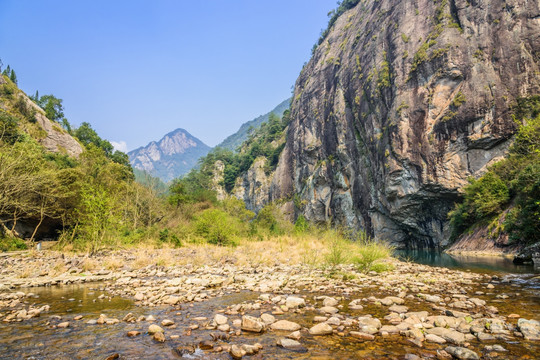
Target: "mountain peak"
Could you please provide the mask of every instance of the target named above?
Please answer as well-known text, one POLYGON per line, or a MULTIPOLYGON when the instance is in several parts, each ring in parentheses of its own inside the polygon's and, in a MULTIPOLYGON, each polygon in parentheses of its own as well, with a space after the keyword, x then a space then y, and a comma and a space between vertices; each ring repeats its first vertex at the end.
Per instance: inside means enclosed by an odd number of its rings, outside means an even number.
POLYGON ((160 178, 164 181, 169 181, 188 172, 196 165, 199 158, 207 154, 211 148, 182 128, 178 128, 163 136, 159 141, 152 141, 148 145, 139 148, 128 153, 132 166, 137 169, 145 171, 160 178))

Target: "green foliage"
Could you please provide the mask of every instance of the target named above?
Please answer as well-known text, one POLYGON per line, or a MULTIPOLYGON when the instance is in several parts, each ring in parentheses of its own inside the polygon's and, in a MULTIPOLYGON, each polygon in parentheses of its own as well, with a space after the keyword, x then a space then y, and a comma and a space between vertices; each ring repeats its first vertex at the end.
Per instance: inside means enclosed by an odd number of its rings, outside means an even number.
POLYGON ((386 52, 383 52, 383 55, 384 59, 381 65, 381 67, 379 71, 378 69, 377 89, 380 91, 385 88, 386 88, 390 87, 391 83, 391 79, 390 68, 389 63, 386 58, 386 52))
MULTIPOLYGON (((2 238, 0 235, 0 252, 2 252, 24 250, 28 248, 27 244, 22 240, 17 238, 2 238)), ((1 231, 0 234, 1 236, 1 231)))
MULTIPOLYGON (((45 95, 40 98, 33 98, 36 102, 45 112, 46 117, 51 120, 61 123, 64 118, 64 110, 62 104, 63 100, 58 98, 51 94, 45 95)), ((39 96, 36 91, 36 97, 39 96)))
POLYGON ((21 135, 18 129, 18 119, 12 116, 0 109, 0 141, 9 144, 13 144, 20 139, 21 135))
POLYGON ((330 31, 330 30, 340 16, 345 12, 350 9, 354 8, 361 0, 343 0, 338 2, 338 7, 328 13, 329 19, 328 25, 326 29, 322 31, 319 39, 317 44, 320 45, 326 38, 330 31))
POLYGON ((6 76, 10 79, 10 81, 16 85, 18 84, 17 76, 15 72, 10 66, 11 65, 7 65, 6 69, 1 73, 6 76))
POLYGON ((384 243, 375 241, 376 240, 370 240, 361 243, 357 250, 357 252, 353 258, 353 262, 359 271, 364 272, 380 270, 382 269, 382 265, 377 265, 377 262, 383 259, 389 258, 392 254, 393 249, 388 245, 384 243))
POLYGON ((195 224, 196 233, 209 243, 223 246, 224 245, 234 245, 235 243, 234 239, 238 234, 237 226, 237 221, 223 210, 217 209, 207 209, 198 216, 196 217, 195 224))
POLYGON ((309 224, 305 218, 304 215, 300 214, 297 219, 295 223, 294 228, 296 234, 301 234, 306 232, 309 228, 309 224))
POLYGON ((208 197, 213 188, 214 173, 216 162, 220 161, 224 165, 223 178, 221 184, 229 194, 233 190, 237 178, 246 173, 258 157, 266 157, 266 162, 265 171, 269 172, 275 169, 284 146, 283 133, 289 122, 289 111, 285 110, 282 120, 274 113, 269 114, 267 122, 261 124, 258 129, 252 129, 247 139, 236 154, 230 150, 218 147, 199 160, 200 165, 198 169, 194 169, 183 178, 175 181, 183 183, 187 192, 206 196, 208 197))
POLYGON ((463 202, 459 203, 449 215, 453 231, 454 238, 475 224, 489 221, 494 218, 500 218, 505 210, 510 209, 504 221, 504 229, 514 241, 527 244, 538 241, 540 229, 540 96, 534 96, 529 98, 519 99, 514 109, 514 117, 517 123, 521 124, 507 158, 493 165, 486 174, 477 180, 472 179, 469 184, 464 190, 463 202))
POLYGON ((281 212, 278 207, 274 204, 268 204, 259 211, 255 220, 256 225, 263 231, 271 235, 282 235, 286 233, 290 232, 291 224, 286 220, 281 212))
POLYGON ((452 105, 457 108, 461 106, 462 104, 466 102, 466 99, 464 95, 461 91, 459 91, 453 100, 452 105))
POLYGON ((345 263, 349 260, 348 251, 348 247, 345 239, 339 236, 333 236, 330 241, 328 252, 325 256, 325 264, 329 267, 331 272, 335 272, 337 267, 345 263))

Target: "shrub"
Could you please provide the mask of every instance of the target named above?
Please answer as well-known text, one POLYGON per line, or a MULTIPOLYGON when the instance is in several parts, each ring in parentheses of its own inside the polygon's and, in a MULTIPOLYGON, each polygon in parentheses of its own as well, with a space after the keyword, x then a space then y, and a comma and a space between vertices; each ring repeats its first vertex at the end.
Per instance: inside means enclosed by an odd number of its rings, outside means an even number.
POLYGON ((28 248, 26 243, 22 240, 17 238, 0 238, 0 251, 3 252, 11 251, 24 250, 28 248))
MULTIPOLYGON (((358 246, 357 253, 359 254, 353 257, 353 262, 359 271, 366 272, 371 271, 376 262, 383 259, 390 257, 392 253, 392 247, 384 243, 378 242, 374 240, 370 240, 358 246)), ((377 268, 380 269, 380 266, 377 268)))
POLYGON ((309 225, 307 221, 303 215, 299 215, 296 221, 294 226, 294 230, 296 234, 300 234, 304 233, 309 229, 309 225))
POLYGON ((325 256, 325 261, 331 272, 335 272, 337 266, 346 263, 349 259, 347 252, 347 245, 346 240, 339 236, 334 236, 331 240, 329 246, 329 252, 325 256))
POLYGON ((219 245, 234 245, 234 239, 237 235, 238 231, 237 226, 237 221, 226 213, 225 211, 218 209, 207 209, 200 214, 197 218, 196 216, 195 225, 196 233, 209 243, 219 245))

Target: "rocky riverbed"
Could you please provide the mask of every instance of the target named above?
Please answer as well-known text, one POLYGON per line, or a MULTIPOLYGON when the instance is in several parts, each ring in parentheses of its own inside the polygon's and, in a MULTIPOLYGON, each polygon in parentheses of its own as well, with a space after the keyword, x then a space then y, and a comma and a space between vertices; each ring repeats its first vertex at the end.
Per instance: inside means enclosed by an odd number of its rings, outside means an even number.
POLYGON ((300 264, 260 263, 240 264, 228 255, 212 263, 192 261, 198 254, 192 249, 167 250, 167 262, 154 253, 142 262, 140 254, 128 251, 103 254, 92 257, 46 252, 4 257, 0 259, 0 356, 41 359, 58 358, 163 358, 260 359, 264 358, 333 359, 381 358, 398 359, 535 359, 540 352, 540 297, 536 278, 529 278, 525 287, 522 278, 459 271, 391 260, 394 270, 382 273, 361 273, 348 266, 331 270, 300 264))

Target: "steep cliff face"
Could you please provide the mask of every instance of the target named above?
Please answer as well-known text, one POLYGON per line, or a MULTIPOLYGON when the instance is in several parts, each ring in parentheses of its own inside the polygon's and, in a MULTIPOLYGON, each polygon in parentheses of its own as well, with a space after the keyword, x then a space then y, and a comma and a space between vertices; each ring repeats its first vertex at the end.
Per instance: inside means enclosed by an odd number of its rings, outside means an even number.
POLYGON ((164 181, 169 181, 179 176, 187 173, 196 165, 199 158, 207 154, 211 148, 195 137, 183 129, 178 129, 167 134, 159 141, 153 141, 146 146, 139 148, 128 153, 132 166, 137 169, 146 171, 152 175, 160 178, 164 181))
POLYGON ((437 0, 403 1, 359 1, 357 6, 340 16, 299 76, 295 88, 286 145, 271 183, 266 202, 296 195, 296 208, 312 221, 335 221, 354 228, 362 228, 401 247, 445 246, 449 236, 447 214, 457 200, 468 178, 480 176, 489 165, 505 155, 516 128, 509 111, 516 98, 540 93, 540 11, 538 2, 525 0, 437 0))

